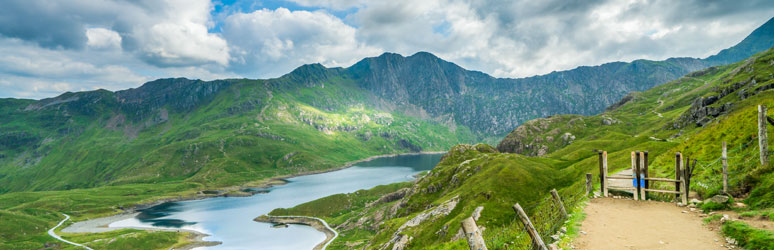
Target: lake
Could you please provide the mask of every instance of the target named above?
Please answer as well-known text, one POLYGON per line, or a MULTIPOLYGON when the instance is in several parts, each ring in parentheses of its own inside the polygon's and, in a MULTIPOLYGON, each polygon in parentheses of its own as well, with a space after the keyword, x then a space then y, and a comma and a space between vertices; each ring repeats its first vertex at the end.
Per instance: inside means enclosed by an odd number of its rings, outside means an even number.
POLYGON ((338 193, 349 193, 362 189, 367 189, 380 185, 413 180, 417 173, 432 169, 440 160, 442 154, 421 154, 384 157, 356 164, 352 167, 325 173, 289 178, 287 184, 269 188, 267 193, 258 194, 248 197, 219 197, 197 200, 165 203, 142 211, 136 217, 111 223, 109 227, 159 227, 188 229, 210 234, 203 240, 210 241, 222 241, 221 245, 205 248, 210 249, 265 249, 269 250, 290 249, 311 249, 326 238, 324 234, 310 227, 301 225, 291 225, 287 228, 272 228, 271 224, 254 222, 255 217, 268 213, 276 208, 288 208, 303 203, 338 193))

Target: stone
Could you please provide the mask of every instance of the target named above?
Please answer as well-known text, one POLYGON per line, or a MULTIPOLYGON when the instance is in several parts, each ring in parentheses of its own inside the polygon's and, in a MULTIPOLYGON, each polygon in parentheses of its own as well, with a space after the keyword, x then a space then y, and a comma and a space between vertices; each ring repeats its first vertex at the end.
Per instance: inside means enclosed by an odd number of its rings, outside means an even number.
POLYGON ((729 201, 729 196, 723 195, 716 195, 704 201, 705 203, 710 202, 721 203, 719 204, 725 203, 729 201))
POLYGON ((560 230, 560 232, 566 234, 567 232, 567 228, 565 227, 561 227, 560 230))
POLYGON ((702 201, 695 198, 694 198, 690 200, 689 203, 696 204, 702 203, 702 201))
POLYGON ((722 218, 720 220, 721 223, 725 223, 725 222, 730 220, 730 217, 728 215, 724 214, 722 218))
POLYGON ((748 206, 746 204, 737 202, 736 204, 735 202, 735 207, 744 208, 748 206))

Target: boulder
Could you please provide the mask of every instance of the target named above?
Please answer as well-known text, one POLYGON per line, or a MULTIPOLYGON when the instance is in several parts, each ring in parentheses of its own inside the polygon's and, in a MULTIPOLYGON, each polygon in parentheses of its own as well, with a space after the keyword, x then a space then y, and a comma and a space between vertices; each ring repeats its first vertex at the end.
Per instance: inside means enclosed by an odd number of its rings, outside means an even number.
POLYGON ((716 195, 704 201, 705 203, 709 202, 713 202, 721 204, 725 203, 729 201, 729 197, 725 195, 716 195))

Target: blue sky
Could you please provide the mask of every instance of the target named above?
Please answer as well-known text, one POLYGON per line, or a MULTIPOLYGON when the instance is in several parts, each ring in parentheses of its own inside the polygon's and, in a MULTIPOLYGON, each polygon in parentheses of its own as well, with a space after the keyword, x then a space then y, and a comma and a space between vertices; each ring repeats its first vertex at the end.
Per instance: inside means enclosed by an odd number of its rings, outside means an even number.
POLYGON ((129 1, 115 0, 94 1, 89 0, 7 0, 0 9, 0 80, 0 97, 35 98, 53 97, 67 91, 80 91, 98 89, 117 90, 136 87, 155 78, 184 77, 208 80, 227 78, 270 78, 280 76, 303 64, 318 63, 331 67, 349 66, 362 59, 388 52, 410 55, 425 50, 469 69, 481 71, 499 77, 524 77, 615 61, 642 59, 662 60, 671 57, 706 57, 735 44, 774 15, 774 2, 758 0, 743 1, 589 0, 584 1, 550 0, 425 0, 421 1, 401 0, 382 1, 368 0, 144 0, 129 1))

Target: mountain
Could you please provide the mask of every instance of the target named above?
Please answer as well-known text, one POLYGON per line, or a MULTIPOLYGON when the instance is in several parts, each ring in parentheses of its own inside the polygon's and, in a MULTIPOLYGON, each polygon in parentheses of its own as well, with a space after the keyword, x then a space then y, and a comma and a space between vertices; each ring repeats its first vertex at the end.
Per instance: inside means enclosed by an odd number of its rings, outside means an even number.
POLYGON ((707 59, 673 58, 662 61, 638 60, 628 63, 616 62, 519 79, 495 78, 481 72, 471 71, 423 51, 407 57, 390 53, 363 60, 347 68, 327 68, 319 64, 304 65, 279 78, 263 80, 235 79, 204 81, 180 78, 152 80, 138 88, 113 92, 101 90, 63 94, 57 97, 39 100, 0 99, 0 193, 30 190, 56 190, 133 183, 188 182, 209 186, 227 186, 275 176, 328 169, 356 159, 380 154, 447 149, 454 144, 480 141, 493 142, 524 122, 536 118, 559 114, 594 115, 631 92, 646 90, 694 71, 771 46, 773 34, 770 20, 738 45, 707 59))
MULTIPOLYGON (((598 184, 598 150, 607 151, 611 174, 630 167, 630 151, 648 151, 650 176, 660 178, 674 178, 674 157, 677 152, 697 161, 691 180, 691 189, 703 200, 722 192, 720 159, 722 142, 728 142, 729 193, 748 207, 735 209, 739 213, 768 215, 774 205, 774 162, 763 166, 759 161, 757 122, 757 105, 774 105, 774 48, 730 65, 713 67, 692 73, 670 82, 623 98, 604 112, 593 116, 560 115, 528 121, 511 132, 500 144, 502 152, 486 144, 456 146, 451 148, 436 167, 413 182, 382 186, 349 194, 338 194, 288 208, 276 209, 268 214, 323 217, 341 236, 331 243, 329 249, 465 249, 467 244, 461 230, 461 220, 473 216, 481 229, 485 242, 490 249, 529 249, 531 242, 511 207, 518 202, 526 210, 543 239, 549 243, 561 227, 566 227, 569 234, 578 234, 577 221, 581 220, 586 173, 593 173, 594 185, 598 184), (572 216, 565 220, 560 219, 549 191, 555 188, 572 216), (542 149, 541 157, 524 156, 520 148, 503 147, 503 145, 533 145, 525 152, 532 153, 534 148, 542 149)), ((749 249, 769 249, 773 238, 769 229, 756 229, 740 222, 724 224, 722 232, 749 249)), ((650 199, 670 201, 673 195, 651 193, 650 199)), ((707 212, 716 208, 701 206, 707 212)))
POLYGON ((774 43, 774 18, 772 18, 754 31, 738 44, 730 48, 722 50, 717 54, 709 57, 704 60, 710 65, 723 65, 733 63, 747 58, 761 51, 771 48, 774 43))

